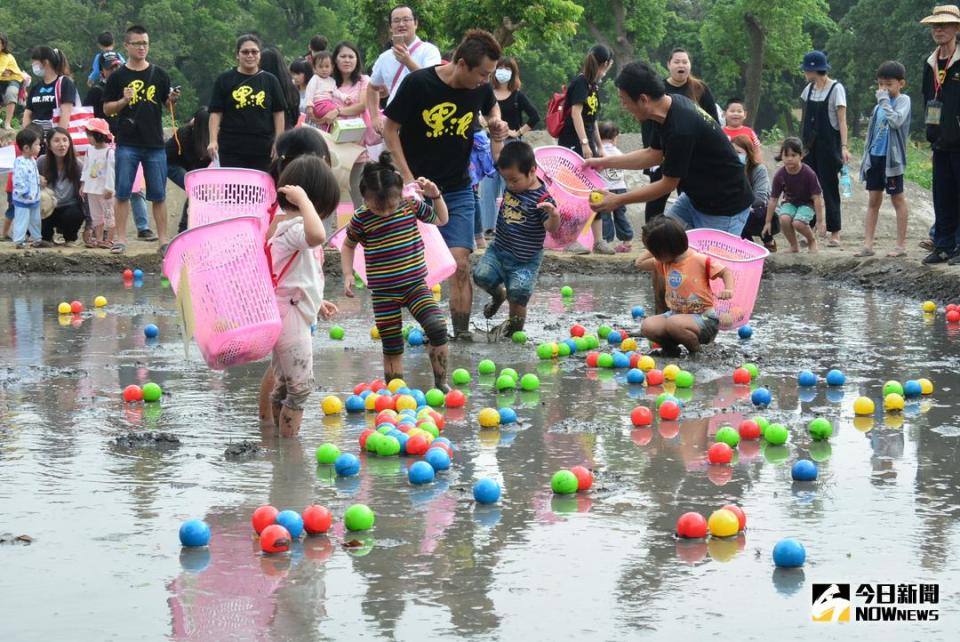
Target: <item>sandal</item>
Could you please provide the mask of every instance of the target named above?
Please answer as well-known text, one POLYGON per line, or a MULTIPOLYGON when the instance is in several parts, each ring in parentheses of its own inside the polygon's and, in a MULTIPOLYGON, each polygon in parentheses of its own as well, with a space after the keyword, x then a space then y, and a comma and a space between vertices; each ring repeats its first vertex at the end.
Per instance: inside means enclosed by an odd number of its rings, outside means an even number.
POLYGON ((114 242, 110 248, 110 252, 114 254, 124 254, 126 250, 126 244, 118 242, 114 242))
POLYGON ((896 258, 908 256, 907 255, 906 249, 901 247, 897 247, 887 253, 886 256, 890 258, 896 258))
POLYGON ((868 248, 864 248, 852 255, 856 258, 862 258, 875 256, 874 250, 868 248))
POLYGON ((93 240, 85 240, 84 243, 84 247, 88 249, 96 249, 102 247, 102 246, 95 241, 93 240))
POLYGON ((827 243, 827 247, 835 248, 839 248, 842 247, 842 243, 838 241, 833 239, 830 239, 827 243))

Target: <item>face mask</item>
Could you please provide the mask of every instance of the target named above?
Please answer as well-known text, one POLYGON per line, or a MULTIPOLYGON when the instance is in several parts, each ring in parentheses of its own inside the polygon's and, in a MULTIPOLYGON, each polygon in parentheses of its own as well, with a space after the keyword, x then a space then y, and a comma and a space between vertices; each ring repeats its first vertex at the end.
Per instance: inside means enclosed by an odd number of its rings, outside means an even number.
POLYGON ((512 72, 510 69, 502 68, 498 68, 495 72, 495 76, 496 80, 500 83, 505 83, 509 82, 512 78, 512 72))
POLYGON ((43 65, 39 63, 33 63, 31 68, 34 75, 38 77, 43 75, 44 71, 43 65))
POLYGON ((747 154, 743 152, 739 152, 738 155, 740 162, 745 165, 747 161, 747 154))

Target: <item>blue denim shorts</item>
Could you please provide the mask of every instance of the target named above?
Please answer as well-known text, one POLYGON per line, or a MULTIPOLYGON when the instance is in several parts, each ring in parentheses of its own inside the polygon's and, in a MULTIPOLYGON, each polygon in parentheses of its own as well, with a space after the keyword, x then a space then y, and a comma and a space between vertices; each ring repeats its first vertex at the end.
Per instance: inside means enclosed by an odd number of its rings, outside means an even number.
POLYGON ((712 215, 697 210, 687 195, 682 193, 665 215, 680 222, 687 229, 694 229, 705 228, 723 231, 739 237, 749 217, 751 208, 749 207, 738 213, 730 216, 712 215))
POLYGON ((448 192, 443 194, 444 200, 447 206, 449 217, 448 223, 438 228, 448 247, 452 248, 456 247, 465 248, 471 251, 474 249, 474 229, 477 206, 476 196, 472 188, 468 187, 461 190, 448 192))
POLYGON ((139 146, 121 145, 116 148, 116 189, 115 194, 117 201, 130 201, 133 186, 139 165, 143 165, 144 177, 146 188, 146 200, 153 202, 163 202, 165 198, 165 192, 167 177, 167 160, 165 148, 150 148, 139 146))
MULTIPOLYGON (((720 321, 714 310, 703 314, 694 314, 690 315, 696 323, 699 329, 699 342, 704 345, 711 343, 716 337, 719 331, 719 327, 720 321)), ((674 311, 667 311, 660 316, 667 318, 675 315, 674 311)))
POLYGON ((489 292, 503 284, 507 292, 507 301, 519 305, 526 306, 533 293, 543 256, 542 250, 527 262, 517 261, 511 254, 497 249, 495 240, 487 249, 476 265, 473 271, 473 279, 477 285, 489 292))

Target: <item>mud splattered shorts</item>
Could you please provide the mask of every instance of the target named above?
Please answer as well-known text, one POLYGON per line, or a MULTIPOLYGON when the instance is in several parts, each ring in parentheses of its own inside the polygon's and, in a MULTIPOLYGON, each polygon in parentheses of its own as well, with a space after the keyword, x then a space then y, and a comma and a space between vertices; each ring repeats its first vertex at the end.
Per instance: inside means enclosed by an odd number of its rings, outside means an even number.
POLYGON ((302 410, 307 399, 314 386, 312 340, 310 324, 297 308, 297 302, 287 297, 277 300, 282 321, 282 330, 273 351, 272 359, 275 381, 271 397, 274 404, 281 404, 293 410, 302 410))

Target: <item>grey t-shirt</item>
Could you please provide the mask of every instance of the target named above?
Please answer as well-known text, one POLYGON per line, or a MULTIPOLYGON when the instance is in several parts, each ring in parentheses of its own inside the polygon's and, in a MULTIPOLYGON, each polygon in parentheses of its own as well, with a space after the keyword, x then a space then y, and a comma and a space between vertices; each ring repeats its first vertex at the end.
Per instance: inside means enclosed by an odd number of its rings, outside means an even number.
POLYGON ((801 93, 801 99, 806 103, 808 95, 812 91, 810 98, 813 102, 822 102, 832 86, 836 85, 835 89, 830 95, 830 99, 828 107, 829 120, 834 129, 839 130, 839 122, 837 112, 837 107, 847 107, 847 100, 844 86, 838 81, 832 81, 824 86, 823 90, 819 90, 812 84, 808 84, 801 93))
MULTIPOLYGON (((79 197, 77 187, 64 173, 60 175, 54 185, 48 185, 53 191, 57 199, 57 208, 79 203, 79 197)), ((38 171, 43 174, 47 160, 47 154, 38 158, 38 171)), ((80 174, 79 162, 78 164, 78 177, 80 174)))

